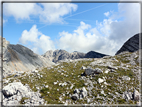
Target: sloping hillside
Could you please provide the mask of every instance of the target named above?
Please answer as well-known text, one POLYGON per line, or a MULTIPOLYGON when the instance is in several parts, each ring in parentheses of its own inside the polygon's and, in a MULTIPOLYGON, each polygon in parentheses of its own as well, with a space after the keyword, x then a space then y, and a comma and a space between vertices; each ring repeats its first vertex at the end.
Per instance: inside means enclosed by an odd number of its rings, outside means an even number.
POLYGON ((34 53, 33 51, 21 45, 17 44, 18 45, 13 45, 11 44, 3 38, 3 65, 4 75, 5 77, 8 72, 17 71, 28 71, 33 69, 45 67, 49 66, 54 65, 54 63, 50 61, 46 58, 34 53))

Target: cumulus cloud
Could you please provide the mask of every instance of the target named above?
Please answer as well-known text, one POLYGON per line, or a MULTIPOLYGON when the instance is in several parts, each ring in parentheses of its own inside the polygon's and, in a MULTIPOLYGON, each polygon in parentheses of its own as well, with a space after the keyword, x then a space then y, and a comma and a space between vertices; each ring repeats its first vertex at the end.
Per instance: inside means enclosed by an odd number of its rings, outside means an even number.
POLYGON ((14 16, 14 17, 16 20, 21 19, 30 19, 30 15, 38 15, 41 10, 42 12, 42 8, 38 5, 35 3, 4 3, 3 7, 4 7, 3 11, 4 9, 4 15, 9 16, 14 16))
POLYGON ((72 12, 72 11, 76 11, 77 9, 77 5, 69 3, 41 3, 41 4, 44 8, 42 12, 41 10, 40 16, 40 20, 43 22, 47 22, 51 23, 56 22, 63 22, 63 17, 62 19, 63 16, 68 14, 72 12))
POLYGON ((23 31, 21 37, 20 36, 19 42, 28 46, 29 48, 32 48, 32 49, 35 53, 42 54, 46 52, 48 50, 53 50, 55 49, 53 41, 49 38, 51 37, 45 35, 38 31, 37 26, 35 25, 33 25, 31 29, 29 31, 25 30, 23 31), (30 44, 30 47, 29 46, 28 44, 30 44))
MULTIPOLYGON (((92 26, 82 21, 80 22, 80 26, 76 29, 74 29, 72 33, 66 32, 68 31, 63 31, 59 33, 60 37, 58 43, 58 48, 60 49, 64 49, 70 52, 77 51, 83 52, 87 52, 91 50, 103 53, 105 54, 114 55, 118 49, 122 46, 125 41, 135 34, 140 32, 140 5, 137 3, 119 3, 118 6, 118 12, 116 12, 112 13, 111 12, 111 10, 109 11, 112 14, 107 15, 109 16, 101 22, 96 21, 96 27, 92 27, 92 26)), ((32 50, 37 53, 41 52, 39 50, 43 51, 40 53, 44 53, 48 50, 53 50, 55 49, 55 45, 48 35, 47 36, 38 31, 38 30, 34 24, 33 26, 29 31, 25 30, 23 32, 19 41, 24 44, 31 43, 32 43, 32 50)), ((72 9, 71 10, 65 11, 62 13, 64 14, 58 13, 53 14, 49 17, 55 16, 59 16, 54 19, 49 20, 51 21, 49 22, 54 22, 55 19, 59 22, 64 20, 60 17, 70 12, 73 8, 71 5, 72 9)), ((47 20, 49 21, 48 17, 46 17, 48 12, 46 13, 40 13, 44 16, 40 19, 45 21, 47 20)), ((59 5, 55 7, 58 9, 56 10, 60 9, 63 10, 59 7, 65 7, 59 5)), ((45 9, 41 11, 45 11, 49 9, 45 9)), ((74 8, 74 12, 75 10, 77 8, 74 8)))
POLYGON ((111 32, 109 36, 109 39, 112 39, 117 41, 118 42, 123 42, 127 40, 129 38, 135 34, 140 32, 140 4, 138 3, 119 3, 118 5, 119 13, 123 19, 122 21, 113 21, 110 25, 111 32))
POLYGON ((105 12, 104 14, 107 18, 109 16, 109 12, 105 12))
POLYGON ((91 25, 85 24, 84 22, 80 22, 80 26, 75 30, 74 29, 73 33, 69 33, 64 31, 62 32, 60 32, 60 37, 61 35, 59 42, 59 48, 64 49, 70 52, 74 51, 87 52, 91 50, 95 50, 95 51, 104 53, 108 54, 112 54, 110 53, 115 45, 115 44, 110 41, 107 37, 103 37, 96 28, 91 28, 91 25), (106 47, 112 47, 107 49, 108 50, 110 51, 107 52, 105 51, 106 47), (84 32, 84 30, 88 30, 86 31, 87 33, 84 32))
POLYGON ((81 22, 79 27, 71 33, 65 32, 66 31, 60 32, 60 33, 61 39, 60 37, 59 44, 60 42, 59 48, 61 48, 70 51, 70 52, 75 51, 87 52, 91 50, 97 51, 103 53, 111 55, 114 55, 119 48, 123 45, 125 41, 135 34, 140 32, 140 5, 137 3, 119 3, 118 6, 118 12, 114 12, 113 14, 109 15, 107 19, 105 19, 101 22, 96 21, 96 27, 92 28, 91 25, 89 25, 83 22, 81 22), (87 30, 86 32, 85 34, 85 30, 87 30))
POLYGON ((18 22, 21 19, 26 19, 30 20, 30 16, 38 16, 41 22, 52 23, 59 22, 59 23, 64 21, 62 17, 65 15, 66 15, 72 12, 72 11, 76 11, 77 10, 77 6, 76 4, 68 3, 37 3, 39 4, 35 3, 4 3, 4 10, 3 8, 4 12, 4 15, 7 16, 13 16, 18 22))

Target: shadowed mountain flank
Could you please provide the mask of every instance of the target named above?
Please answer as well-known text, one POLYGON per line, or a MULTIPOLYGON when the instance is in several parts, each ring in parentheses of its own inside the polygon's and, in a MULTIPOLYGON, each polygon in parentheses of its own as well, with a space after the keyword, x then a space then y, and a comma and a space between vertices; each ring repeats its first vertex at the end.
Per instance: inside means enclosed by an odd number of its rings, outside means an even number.
POLYGON ((101 58, 107 55, 96 52, 92 51, 91 51, 89 52, 85 55, 85 58, 101 58))
MULTIPOLYGON (((139 48, 139 37, 140 33, 139 33, 135 35, 126 41, 121 48, 117 51, 115 55, 116 55, 124 51, 133 52, 137 51, 139 48)), ((141 34, 142 36, 142 33, 141 34)))

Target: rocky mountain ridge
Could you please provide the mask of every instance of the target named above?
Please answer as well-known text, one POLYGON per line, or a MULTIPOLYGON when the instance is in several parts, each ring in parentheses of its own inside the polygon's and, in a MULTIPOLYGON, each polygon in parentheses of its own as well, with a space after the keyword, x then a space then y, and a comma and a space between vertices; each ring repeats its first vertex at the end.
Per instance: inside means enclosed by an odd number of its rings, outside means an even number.
POLYGON ((124 51, 133 52, 134 52, 140 49, 139 46, 139 37, 140 35, 141 37, 142 33, 137 33, 139 34, 136 34, 127 40, 119 50, 117 51, 115 55, 116 55, 124 51))
POLYGON ((53 51, 51 50, 47 51, 44 55, 41 56, 48 58, 50 61, 57 62, 61 60, 73 59, 72 60, 74 59, 85 58, 102 58, 103 56, 107 56, 107 55, 99 53, 94 51, 90 51, 87 53, 78 52, 76 51, 72 53, 70 53, 64 50, 60 49, 61 50, 57 50, 53 51))

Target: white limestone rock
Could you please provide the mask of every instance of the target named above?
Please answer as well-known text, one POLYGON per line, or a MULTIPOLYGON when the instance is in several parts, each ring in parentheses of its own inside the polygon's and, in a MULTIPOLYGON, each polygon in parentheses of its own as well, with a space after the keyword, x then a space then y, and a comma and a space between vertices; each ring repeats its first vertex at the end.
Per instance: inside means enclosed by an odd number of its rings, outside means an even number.
POLYGON ((3 94, 8 97, 11 96, 12 96, 18 93, 18 91, 23 93, 24 94, 28 92, 28 89, 26 87, 25 88, 21 82, 14 82, 16 83, 11 83, 4 87, 3 90, 3 94))
POLYGON ((133 93, 133 98, 135 101, 139 101, 140 99, 140 93, 135 89, 133 93))
POLYGON ((83 66, 82 65, 81 70, 85 70, 86 68, 87 67, 83 66))
POLYGON ((100 85, 103 81, 104 83, 104 79, 98 78, 98 82, 100 85))
POLYGON ((127 76, 123 76, 122 79, 126 81, 130 81, 131 78, 127 76))
POLYGON ((107 71, 106 69, 104 73, 106 73, 110 72, 110 69, 107 69, 107 71))
POLYGON ((43 104, 44 104, 44 99, 42 99, 40 93, 38 92, 32 92, 28 85, 24 85, 20 82, 12 82, 14 83, 9 83, 8 85, 4 87, 2 91, 4 96, 3 101, 4 103, 2 104, 7 105, 18 105, 23 97, 29 98, 24 101, 26 104, 24 105, 33 105, 38 104, 36 105, 43 104))

